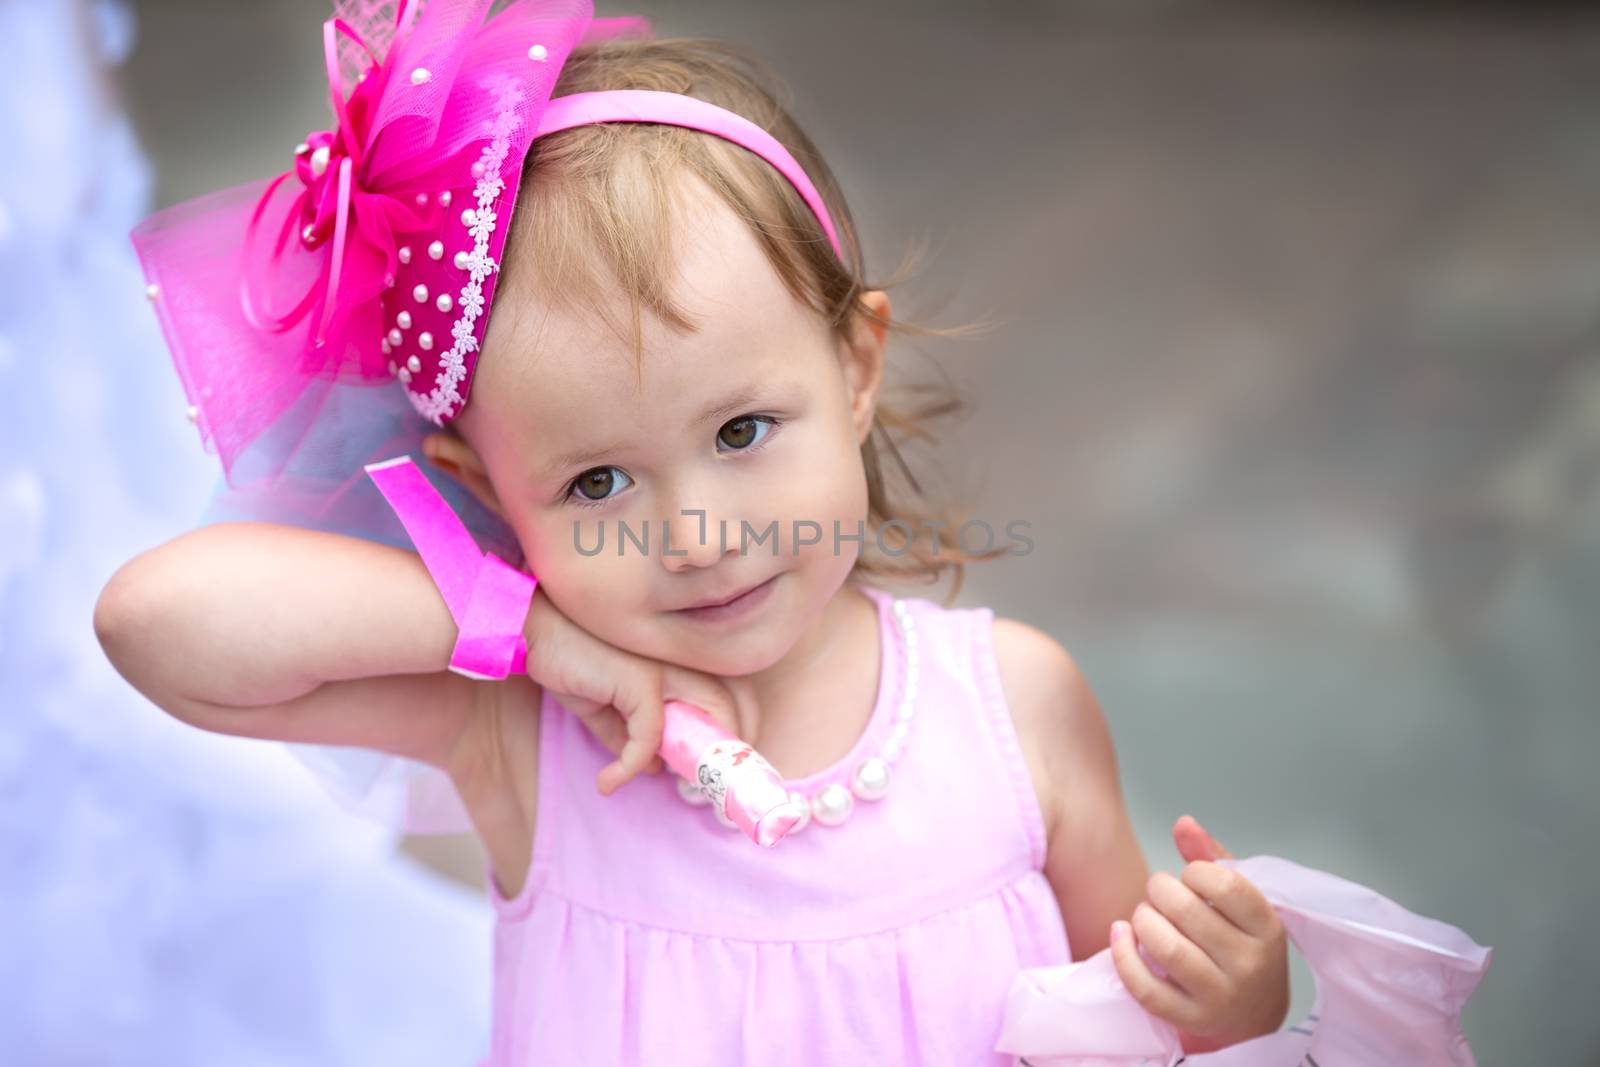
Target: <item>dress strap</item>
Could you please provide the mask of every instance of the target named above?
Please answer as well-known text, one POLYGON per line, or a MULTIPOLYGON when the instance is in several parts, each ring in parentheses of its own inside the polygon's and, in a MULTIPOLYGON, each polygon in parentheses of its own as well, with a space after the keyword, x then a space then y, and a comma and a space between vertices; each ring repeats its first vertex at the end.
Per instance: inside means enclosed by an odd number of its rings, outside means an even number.
POLYGON ((1022 749, 1014 718, 1002 688, 993 638, 994 613, 990 607, 973 608, 968 614, 973 665, 980 694, 985 724, 998 749, 1019 808, 1021 822, 1028 842, 1030 862, 1034 869, 1043 869, 1046 853, 1045 821, 1022 749))

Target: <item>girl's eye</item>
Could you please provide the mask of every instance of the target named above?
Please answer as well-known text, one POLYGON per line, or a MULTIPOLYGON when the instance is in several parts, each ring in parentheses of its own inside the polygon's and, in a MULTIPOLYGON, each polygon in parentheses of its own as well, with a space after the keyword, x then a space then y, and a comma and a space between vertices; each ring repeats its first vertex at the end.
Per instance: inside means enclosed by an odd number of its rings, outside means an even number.
POLYGON ((595 468, 584 472, 575 479, 569 491, 569 498, 576 492, 578 504, 599 504, 632 484, 631 479, 617 467, 608 466, 595 468))
POLYGON ((728 450, 748 450, 768 437, 778 420, 770 416, 758 415, 747 415, 732 420, 721 427, 718 436, 719 443, 724 443, 730 446, 728 450))
MULTIPOLYGON (((566 499, 583 506, 594 506, 605 502, 634 484, 631 478, 617 466, 595 467, 580 474, 569 486, 566 499)), ((780 420, 775 417, 763 415, 745 415, 730 421, 721 427, 718 434, 719 445, 727 445, 720 451, 752 451, 765 443, 780 420)))

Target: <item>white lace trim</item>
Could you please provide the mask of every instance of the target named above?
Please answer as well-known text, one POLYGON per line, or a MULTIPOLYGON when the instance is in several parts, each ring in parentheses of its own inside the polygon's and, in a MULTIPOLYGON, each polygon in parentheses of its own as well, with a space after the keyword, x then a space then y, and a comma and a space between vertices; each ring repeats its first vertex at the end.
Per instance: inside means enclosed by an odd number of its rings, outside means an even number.
POLYGON ((467 375, 466 354, 479 349, 474 327, 486 308, 482 282, 501 268, 487 251, 497 220, 497 199, 506 185, 499 175, 510 147, 509 138, 520 122, 516 109, 522 98, 521 82, 501 74, 497 91, 498 113, 490 129, 492 137, 474 170, 481 172, 473 192, 478 205, 467 228, 475 244, 465 263, 470 278, 458 295, 457 306, 459 314, 452 327, 453 346, 441 355, 434 388, 426 396, 407 387, 406 393, 414 408, 437 426, 456 415, 465 402, 458 388, 467 375))

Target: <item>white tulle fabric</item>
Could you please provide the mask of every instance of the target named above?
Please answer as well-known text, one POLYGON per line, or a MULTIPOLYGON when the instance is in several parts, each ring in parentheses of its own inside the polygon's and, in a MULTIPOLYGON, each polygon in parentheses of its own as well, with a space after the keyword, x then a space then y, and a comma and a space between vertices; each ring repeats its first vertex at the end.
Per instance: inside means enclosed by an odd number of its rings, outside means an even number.
POLYGON ((123 116, 105 108, 98 80, 129 53, 137 28, 130 8, 115 3, 12 0, 0 5, 0 37, 12 50, 0 121, 9 136, 0 168, 0 382, 14 401, 0 426, 0 693, 0 1064, 115 1064, 119 1067, 307 1067, 468 1065, 487 1047, 492 911, 481 899, 396 854, 394 831, 341 813, 279 744, 197 731, 155 708, 117 675, 96 642, 91 618, 98 593, 122 562, 190 528, 217 476, 216 458, 201 451, 150 309, 127 231, 150 207, 152 175, 123 116))

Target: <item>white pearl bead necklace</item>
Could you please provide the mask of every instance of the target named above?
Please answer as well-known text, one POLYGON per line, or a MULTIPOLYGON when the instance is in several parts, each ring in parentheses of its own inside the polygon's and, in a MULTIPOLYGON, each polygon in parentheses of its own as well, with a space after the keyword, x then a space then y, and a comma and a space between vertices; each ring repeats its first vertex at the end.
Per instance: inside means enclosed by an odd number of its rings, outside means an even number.
MULTIPOLYGON (((904 601, 896 598, 892 603, 892 613, 899 632, 904 658, 903 682, 891 732, 878 754, 870 756, 858 764, 851 773, 849 787, 836 782, 818 787, 809 797, 798 791, 791 791, 790 798, 806 807, 808 813, 790 831, 791 835, 805 829, 812 821, 835 828, 845 822, 853 811, 857 799, 872 801, 884 799, 891 783, 891 767, 903 753, 916 707, 920 658, 914 619, 904 601)), ((676 775, 679 796, 691 804, 709 805, 710 801, 697 785, 676 775)), ((737 829, 736 824, 713 805, 714 815, 727 827, 737 829)))

